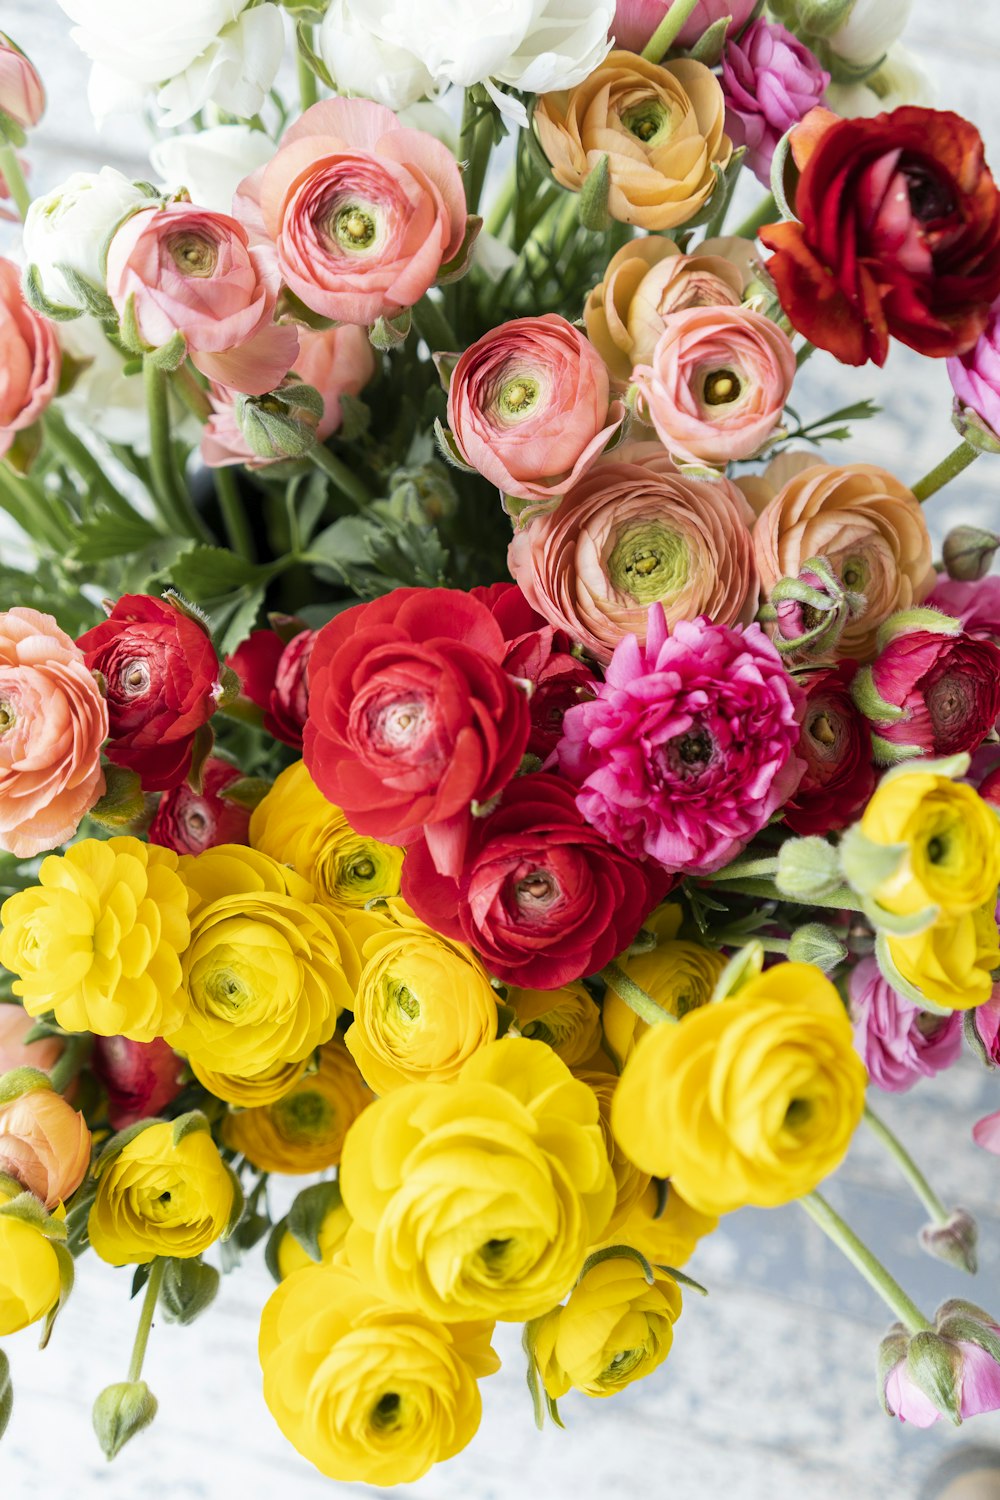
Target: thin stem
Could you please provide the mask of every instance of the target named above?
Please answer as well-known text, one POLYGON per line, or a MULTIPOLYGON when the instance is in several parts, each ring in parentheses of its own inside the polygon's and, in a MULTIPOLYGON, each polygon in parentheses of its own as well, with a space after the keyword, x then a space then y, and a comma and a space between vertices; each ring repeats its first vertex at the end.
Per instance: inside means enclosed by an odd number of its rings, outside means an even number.
POLYGON ((214 470, 214 483, 227 536, 232 550, 249 561, 255 561, 255 554, 252 533, 248 518, 240 496, 233 471, 227 467, 219 467, 214 470))
POLYGON ((55 1092, 63 1094, 76 1077, 90 1053, 92 1044, 91 1036, 84 1034, 76 1034, 67 1039, 63 1052, 49 1072, 50 1081, 55 1092))
POLYGON ((773 881, 768 879, 723 879, 720 871, 720 878, 714 879, 713 890, 725 891, 756 896, 786 904, 813 907, 821 907, 836 910, 862 911, 855 893, 850 887, 842 886, 823 896, 812 894, 806 897, 791 896, 779 890, 773 881))
POLYGON ((979 450, 964 440, 934 468, 912 487, 912 492, 918 501, 923 502, 947 484, 979 457, 979 450))
POLYGON ((128 1376, 129 1382, 134 1383, 140 1379, 150 1332, 157 1303, 167 1263, 166 1258, 160 1257, 153 1261, 151 1268, 134 1343, 128 1376))
POLYGON ((516 172, 516 163, 512 163, 508 169, 492 207, 485 220, 484 231, 491 235, 497 236, 503 227, 516 200, 517 177, 516 172))
POLYGON ((212 415, 213 409, 207 393, 192 373, 188 365, 183 365, 172 374, 173 387, 188 411, 204 425, 212 415))
POLYGON ((950 1214, 902 1143, 866 1103, 864 1115, 867 1125, 893 1158, 915 1194, 937 1225, 942 1226, 950 1220, 950 1214))
POLYGON ((820 1194, 814 1192, 798 1200, 803 1209, 884 1301, 901 1322, 913 1333, 929 1330, 932 1325, 899 1284, 865 1244, 820 1194))
POLYGON ((696 7, 698 0, 674 0, 641 54, 644 59, 655 63, 659 63, 696 7))
POLYGON ((150 431, 150 454, 154 499, 165 523, 179 534, 199 539, 209 539, 207 530, 196 513, 176 469, 171 443, 167 374, 147 356, 142 363, 150 431))
POLYGON ((560 257, 579 226, 579 195, 570 193, 561 209, 554 238, 554 248, 556 259, 560 257))
POLYGON ((492 123, 488 114, 483 112, 477 104, 472 90, 466 88, 459 147, 459 160, 464 163, 464 186, 468 213, 472 215, 477 213, 492 146, 492 123))
POLYGON ((759 229, 764 225, 778 221, 781 216, 774 195, 769 193, 753 212, 736 228, 732 232, 734 236, 750 239, 754 239, 759 229))
POLYGON ((22 221, 24 219, 32 200, 32 196, 28 188, 14 148, 8 142, 0 146, 0 169, 22 221))
MULTIPOLYGON (((303 52, 299 48, 297 56, 297 64, 298 82, 301 108, 304 112, 318 101, 318 81, 303 52)), ((312 28, 303 24, 302 29, 305 40, 311 44, 312 28)))
POLYGON ((720 201, 706 225, 704 239, 709 240, 721 234, 732 202, 743 165, 742 160, 736 170, 729 175, 721 193, 719 193, 720 201))
POLYGON ((330 450, 325 444, 316 443, 307 456, 360 511, 366 509, 372 497, 364 483, 339 459, 330 450))
POLYGON ((806 363, 815 351, 816 346, 809 341, 805 341, 796 353, 796 364, 799 369, 806 363))
POLYGON ((676 1023, 677 1018, 658 1004, 615 963, 610 963, 601 971, 600 976, 605 982, 641 1020, 651 1025, 667 1022, 676 1023))
POLYGON ((97 458, 86 445, 69 427, 60 413, 51 406, 44 415, 44 426, 46 434, 66 464, 76 472, 87 488, 103 499, 109 508, 122 518, 134 518, 135 512, 107 475, 97 458))
POLYGON ((772 856, 768 857, 738 860, 714 873, 701 877, 708 881, 739 879, 746 877, 774 876, 778 868, 778 858, 772 856))
POLYGON ((432 353, 457 353, 460 349, 459 340, 440 303, 427 294, 411 310, 414 325, 432 353))
POLYGON ((766 952, 788 955, 791 945, 790 940, 767 937, 763 938, 756 934, 748 934, 744 932, 733 932, 726 929, 719 929, 709 933, 709 939, 714 946, 743 948, 755 943, 766 952))

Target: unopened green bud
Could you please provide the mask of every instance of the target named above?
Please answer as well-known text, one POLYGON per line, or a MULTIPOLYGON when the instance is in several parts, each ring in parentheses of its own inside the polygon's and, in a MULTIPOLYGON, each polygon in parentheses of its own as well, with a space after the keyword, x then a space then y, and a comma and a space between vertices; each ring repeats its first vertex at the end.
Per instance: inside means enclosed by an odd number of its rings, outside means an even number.
POLYGON ((956 1208, 944 1224, 928 1224, 919 1231, 919 1241, 922 1248, 929 1254, 974 1275, 978 1268, 977 1244, 978 1240, 978 1229, 975 1219, 964 1209, 956 1208))
POLYGON ((979 581, 989 572, 996 552, 1000 545, 1000 535, 976 527, 963 525, 954 528, 945 536, 942 555, 949 577, 956 580, 970 582, 979 581))
POLYGON ((89 816, 103 827, 119 830, 127 827, 143 816, 145 809, 145 800, 138 773, 131 769, 110 764, 104 766, 105 780, 105 793, 90 811, 89 816))
POLYGON ((847 957, 847 949, 830 927, 821 923, 808 923, 797 929, 790 940, 788 955, 789 961, 814 965, 826 972, 830 972, 847 957))
POLYGON ((980 453, 1000 453, 1000 437, 973 408, 965 406, 956 399, 953 410, 952 424, 966 443, 980 453))
POLYGON ((111 1461, 132 1437, 153 1422, 159 1405, 144 1381, 115 1383, 105 1388, 96 1399, 93 1410, 93 1426, 106 1458, 111 1461))
POLYGON ((813 898, 823 898, 839 888, 842 883, 837 851, 818 835, 787 840, 779 850, 775 884, 782 893, 794 899, 807 902, 813 898))
POLYGON ((245 439, 255 456, 267 460, 295 459, 305 456, 316 443, 315 431, 324 409, 323 399, 313 387, 294 383, 261 397, 238 396, 235 403, 236 420, 245 439))
POLYGON ((214 1267, 204 1264, 199 1257, 188 1259, 171 1259, 167 1262, 158 1302, 167 1321, 184 1325, 190 1324, 213 1302, 219 1289, 220 1275, 214 1267))
POLYGON ((382 520, 422 526, 434 525, 451 517, 456 512, 458 501, 457 494, 443 465, 433 461, 422 465, 401 467, 391 474, 389 496, 374 502, 371 508, 382 520))

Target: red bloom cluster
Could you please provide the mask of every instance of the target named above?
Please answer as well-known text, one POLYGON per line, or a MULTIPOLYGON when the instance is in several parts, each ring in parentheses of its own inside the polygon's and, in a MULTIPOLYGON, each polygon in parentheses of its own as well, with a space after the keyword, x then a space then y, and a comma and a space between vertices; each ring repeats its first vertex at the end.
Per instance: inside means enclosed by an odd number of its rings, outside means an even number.
POLYGON ((281 623, 295 631, 291 636, 275 628, 254 630, 227 659, 227 664, 241 678, 241 694, 262 711, 264 728, 276 738, 296 749, 302 748, 302 732, 308 712, 308 669, 316 634, 301 622, 289 620, 281 623))

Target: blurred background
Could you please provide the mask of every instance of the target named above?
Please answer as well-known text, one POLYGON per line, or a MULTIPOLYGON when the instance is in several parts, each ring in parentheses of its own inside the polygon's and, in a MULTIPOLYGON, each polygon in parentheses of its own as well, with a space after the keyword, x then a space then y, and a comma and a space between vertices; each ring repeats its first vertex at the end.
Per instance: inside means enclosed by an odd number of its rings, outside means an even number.
MULTIPOLYGON (((1000 1413, 961 1431, 905 1429, 882 1414, 875 1391, 874 1350, 888 1320, 882 1305, 797 1208, 784 1210, 735 1214, 700 1248, 689 1269, 711 1288, 708 1300, 688 1294, 671 1358, 655 1375, 608 1402, 572 1395, 561 1404, 568 1431, 534 1432, 517 1328, 497 1330, 505 1369, 485 1383, 483 1428, 466 1453, 398 1494, 419 1500, 519 1500, 526 1494, 554 1500, 619 1500, 666 1496, 673 1500, 791 1500, 913 1496, 942 1452, 968 1440, 1000 1445, 1000 1413)), ((144 1375, 160 1402, 159 1418, 108 1468, 90 1429, 90 1407, 98 1390, 125 1376, 138 1308, 129 1304, 130 1270, 116 1271, 88 1256, 48 1351, 38 1353, 33 1330, 5 1342, 15 1383, 15 1409, 2 1451, 3 1500, 137 1500, 217 1500, 234 1493, 248 1500, 379 1494, 365 1486, 333 1485, 289 1448, 263 1405, 256 1354, 258 1313, 272 1286, 258 1253, 225 1280, 216 1305, 191 1329, 159 1325, 151 1338, 144 1375)), ((928 1312, 946 1297, 963 1296, 1000 1315, 1000 1162, 972 1145, 971 1124, 1000 1104, 998 1081, 970 1059, 910 1093, 876 1100, 883 1118, 907 1141, 945 1202, 965 1206, 981 1223, 981 1267, 975 1280, 923 1256, 915 1237, 925 1215, 902 1187, 883 1149, 863 1129, 828 1195, 928 1312)), ((878 419, 857 425, 851 442, 826 451, 833 461, 875 461, 912 484, 956 444, 945 366, 894 346, 886 369, 845 370, 818 353, 796 385, 795 407, 809 419, 867 396, 884 407, 878 419)), ((138 177, 150 174, 142 132, 133 121, 94 128, 86 103, 87 65, 55 0, 3 0, 2 26, 32 57, 48 85, 49 111, 28 149, 33 187, 44 191, 75 170, 95 170, 105 162, 138 177)), ((1000 174, 1000 4, 995 0, 916 0, 905 41, 934 81, 937 106, 959 110, 977 124, 1000 174)), ((985 456, 926 505, 935 540, 957 522, 1000 523, 1000 458, 985 456)), ((732 218, 756 202, 751 184, 732 218)))

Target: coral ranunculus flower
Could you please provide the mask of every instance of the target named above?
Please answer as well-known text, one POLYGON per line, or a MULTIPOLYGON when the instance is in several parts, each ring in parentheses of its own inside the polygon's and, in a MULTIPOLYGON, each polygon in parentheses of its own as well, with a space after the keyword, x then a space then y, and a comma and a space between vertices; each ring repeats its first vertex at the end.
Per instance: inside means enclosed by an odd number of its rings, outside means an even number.
POLYGON ((0 1175, 14 1178, 51 1210, 80 1187, 90 1163, 91 1135, 83 1116, 40 1078, 40 1086, 32 1087, 29 1080, 24 1091, 0 1106, 0 1175))
POLYGON ((810 129, 811 114, 800 128, 810 132, 809 153, 794 197, 798 221, 773 224, 760 232, 761 241, 774 252, 767 264, 786 312, 799 332, 846 364, 885 363, 891 336, 929 357, 954 356, 970 348, 986 327, 992 303, 1000 293, 1000 194, 984 159, 982 138, 972 124, 954 113, 907 106, 871 119, 826 120, 820 133, 810 129))
POLYGON ((13 262, 0 257, 0 361, 5 375, 0 395, 0 456, 8 452, 20 432, 35 424, 56 394, 62 366, 62 356, 54 324, 38 314, 24 300, 19 269, 13 262))

